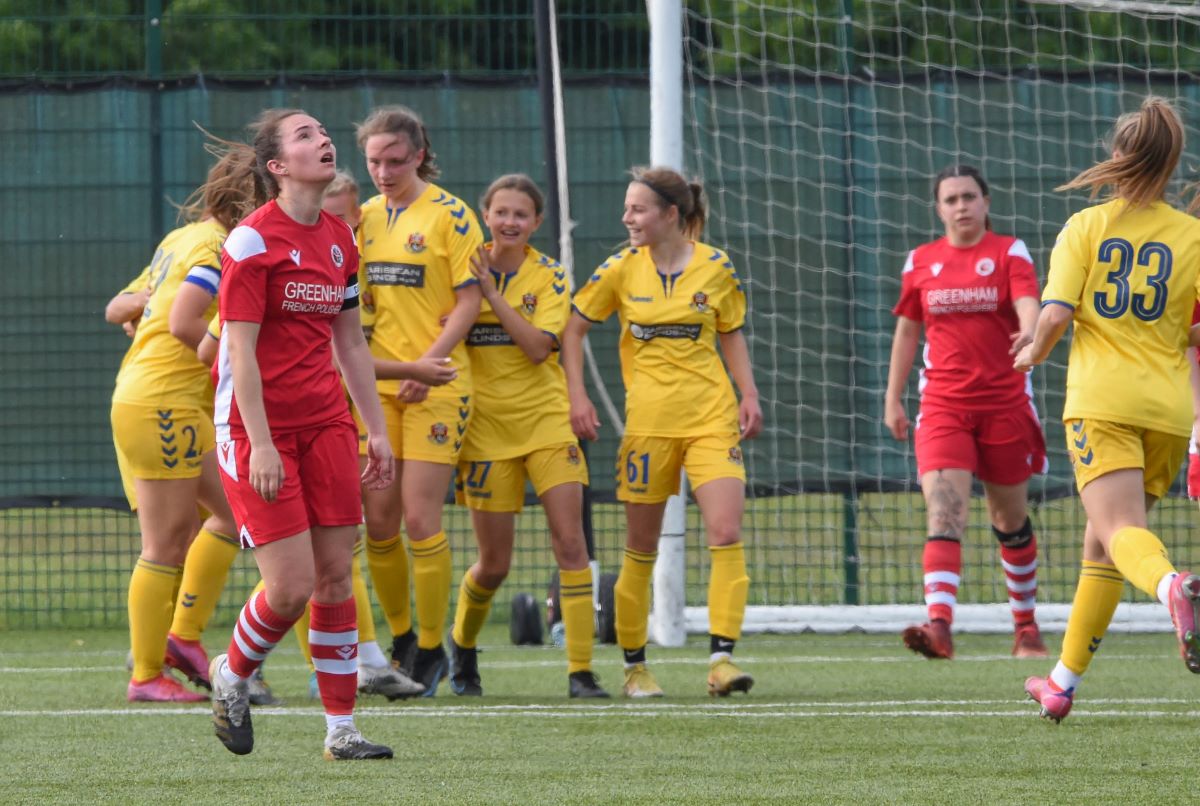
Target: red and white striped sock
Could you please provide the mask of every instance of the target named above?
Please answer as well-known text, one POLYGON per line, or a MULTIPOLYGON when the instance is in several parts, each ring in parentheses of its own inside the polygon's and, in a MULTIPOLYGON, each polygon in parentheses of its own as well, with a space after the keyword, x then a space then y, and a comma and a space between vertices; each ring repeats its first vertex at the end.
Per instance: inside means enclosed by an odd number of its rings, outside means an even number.
POLYGON ((355 600, 350 598, 335 604, 311 601, 309 640, 321 698, 327 716, 344 716, 352 714, 357 690, 357 678, 358 637, 355 600))
POLYGON ((251 597, 241 611, 228 648, 228 667, 232 674, 243 680, 249 678, 283 636, 289 632, 297 619, 287 619, 277 614, 270 608, 265 591, 260 591, 251 597))
POLYGON ((925 600, 930 620, 940 619, 952 624, 958 589, 961 579, 961 544, 958 539, 945 537, 929 537, 925 544, 923 553, 924 587, 925 600))
POLYGON ((1015 626, 1021 626, 1034 622, 1037 585, 1037 540, 1032 536, 1028 544, 1019 548, 1001 547, 1001 560, 1006 579, 1009 601, 1015 626))

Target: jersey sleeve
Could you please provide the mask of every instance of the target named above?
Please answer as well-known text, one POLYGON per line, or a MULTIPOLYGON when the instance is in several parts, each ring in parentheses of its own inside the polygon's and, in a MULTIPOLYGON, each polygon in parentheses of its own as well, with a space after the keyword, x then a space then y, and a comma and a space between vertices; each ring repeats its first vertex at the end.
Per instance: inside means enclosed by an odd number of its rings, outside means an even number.
POLYGON ((590 321, 597 323, 605 321, 619 306, 620 296, 621 273, 620 252, 601 264, 591 276, 586 284, 575 293, 572 307, 581 315, 590 321))
POLYGON ((221 261, 224 286, 221 296, 221 316, 224 321, 236 321, 263 322, 265 313, 268 279, 267 249, 262 236, 251 227, 239 226, 230 233, 221 252, 221 261))
POLYGON ((892 312, 897 317, 901 316, 918 322, 923 321, 924 313, 921 304, 920 293, 914 281, 914 262, 915 250, 909 253, 901 277, 901 289, 899 299, 892 312))
POLYGON ((532 319, 533 326, 553 338, 557 350, 559 340, 569 318, 571 301, 566 282, 565 271, 561 266, 555 265, 552 271, 546 270, 546 279, 540 292, 541 296, 532 319))
POLYGON ((726 255, 722 266, 729 271, 726 277, 727 287, 718 299, 716 307, 716 330, 720 333, 730 333, 744 327, 747 310, 747 304, 745 294, 739 277, 731 261, 726 255))
POLYGON ((1074 309, 1079 306, 1087 278, 1090 258, 1086 234, 1077 216, 1073 216, 1064 226, 1057 239, 1051 254, 1050 267, 1042 297, 1043 306, 1047 304, 1060 304, 1074 309))
POLYGON ((471 270, 469 259, 483 243, 482 232, 474 213, 465 203, 459 201, 458 206, 450 210, 450 219, 451 225, 448 236, 448 255, 452 285, 455 290, 478 282, 471 270))
POLYGON ((358 279, 360 257, 354 231, 346 225, 346 236, 343 250, 343 270, 345 274, 345 288, 342 311, 360 306, 361 288, 358 279))
POLYGON ((207 330, 207 335, 215 340, 220 340, 220 316, 218 312, 210 319, 207 330))
POLYGON ((1006 257, 1010 297, 1013 301, 1026 297, 1039 298, 1039 288, 1032 257, 1025 243, 1020 239, 1015 239, 1008 251, 1006 257))
POLYGON ((142 271, 119 292, 120 294, 135 293, 148 287, 151 280, 151 265, 147 265, 142 271))

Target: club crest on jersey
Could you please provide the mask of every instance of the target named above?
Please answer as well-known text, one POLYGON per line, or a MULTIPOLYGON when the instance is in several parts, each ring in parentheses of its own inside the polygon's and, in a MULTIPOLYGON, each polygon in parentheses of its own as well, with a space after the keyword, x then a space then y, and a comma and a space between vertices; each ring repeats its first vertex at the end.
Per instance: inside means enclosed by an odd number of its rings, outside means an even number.
POLYGON ((705 313, 709 310, 708 299, 707 295, 703 292, 698 292, 693 295, 693 300, 690 306, 691 308, 700 313, 705 313))
POLYGON ((407 243, 405 247, 408 252, 416 254, 423 252, 426 248, 425 237, 422 233, 414 232, 409 235, 407 243))
POLYGON ((575 445, 568 445, 566 453, 567 462, 572 465, 579 465, 581 460, 579 448, 575 445))
POLYGON ((733 464, 739 466, 743 466, 743 455, 740 447, 734 446, 729 449, 728 456, 728 460, 733 464))
POLYGON ((340 268, 344 265, 344 255, 339 245, 333 244, 331 247, 331 258, 335 267, 340 268))
POLYGON ((989 258, 982 258, 976 263, 975 268, 977 275, 984 277, 990 276, 995 270, 995 264, 993 260, 989 258))
POLYGON ((444 423, 438 422, 431 426, 430 433, 427 439, 432 443, 438 445, 443 445, 448 441, 449 435, 448 427, 444 423))
POLYGON ((930 268, 931 273, 935 278, 939 275, 943 268, 945 264, 938 262, 932 264, 930 268))
POLYGON ((528 315, 534 314, 538 301, 537 296, 531 293, 525 293, 522 298, 522 310, 528 315))

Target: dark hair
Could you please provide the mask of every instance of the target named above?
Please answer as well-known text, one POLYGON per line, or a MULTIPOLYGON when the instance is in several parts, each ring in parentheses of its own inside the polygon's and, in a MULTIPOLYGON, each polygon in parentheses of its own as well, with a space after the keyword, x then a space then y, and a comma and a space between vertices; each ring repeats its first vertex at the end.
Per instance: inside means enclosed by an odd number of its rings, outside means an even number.
POLYGON ((1184 128, 1177 112, 1169 101, 1159 96, 1148 96, 1142 103, 1138 111, 1124 114, 1115 123, 1108 142, 1109 149, 1114 155, 1082 172, 1056 189, 1060 191, 1086 187, 1091 189, 1090 198, 1095 198, 1103 187, 1111 186, 1110 198, 1124 198, 1133 207, 1145 206, 1161 199, 1172 174, 1177 166, 1185 143, 1184 128))
POLYGON ((256 157, 254 151, 248 144, 219 138, 197 125, 206 136, 205 150, 218 159, 210 169, 204 183, 196 189, 178 209, 180 220, 195 221, 207 216, 213 218, 228 231, 236 227, 240 220, 267 201, 264 189, 256 171, 256 157))
MULTIPOLYGON (((973 166, 962 164, 954 164, 942 169, 934 178, 933 187, 933 197, 936 205, 939 200, 940 185, 945 180, 951 178, 971 178, 977 183, 984 198, 990 198, 989 187, 981 172, 973 166)), ((992 228, 989 216, 985 216, 984 226, 989 232, 992 228)))
POLYGON ((689 181, 672 168, 639 166, 631 169, 630 174, 633 181, 647 186, 654 192, 661 202, 663 208, 674 206, 678 209, 681 228, 686 236, 693 239, 699 237, 705 224, 707 213, 707 205, 703 187, 698 181, 689 181))
POLYGON ((252 146, 256 159, 256 171, 268 199, 273 199, 278 196, 280 188, 276 178, 267 167, 268 162, 279 158, 282 148, 279 129, 282 121, 290 116, 308 114, 300 109, 280 109, 264 109, 248 127, 253 135, 252 146))
POLYGON ((491 183, 480 200, 480 211, 486 210, 489 206, 495 193, 501 190, 511 189, 524 193, 532 200, 535 208, 535 214, 539 216, 543 214, 545 204, 544 195, 531 178, 524 174, 515 173, 500 176, 491 183))
POLYGON ((440 172, 436 164, 436 156, 434 152, 424 124, 419 115, 410 108, 400 105, 394 105, 377 108, 362 122, 356 125, 356 136, 359 149, 365 151, 366 142, 370 137, 380 134, 404 134, 415 149, 423 149, 425 154, 417 170, 417 176, 424 181, 429 181, 437 177, 440 172))

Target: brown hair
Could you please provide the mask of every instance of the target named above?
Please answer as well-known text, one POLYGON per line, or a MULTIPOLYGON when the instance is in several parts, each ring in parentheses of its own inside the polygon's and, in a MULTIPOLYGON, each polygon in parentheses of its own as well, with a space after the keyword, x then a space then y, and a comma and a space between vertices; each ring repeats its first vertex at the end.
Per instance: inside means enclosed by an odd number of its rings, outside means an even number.
POLYGON ((1159 96, 1148 96, 1142 103, 1138 111, 1124 114, 1115 123, 1108 144, 1113 156, 1085 170, 1068 182, 1055 189, 1060 191, 1086 187, 1091 189, 1090 198, 1095 198, 1103 187, 1111 186, 1109 198, 1123 198, 1133 207, 1145 206, 1163 198, 1165 189, 1179 161, 1185 142, 1184 130, 1178 113, 1169 101, 1159 96))
POLYGON ((256 159, 256 172, 268 199, 276 199, 280 190, 278 181, 266 166, 268 162, 279 158, 282 148, 279 126, 286 118, 307 113, 300 109, 275 108, 263 110, 248 127, 253 135, 252 146, 256 159))
POLYGON ((178 207, 180 220, 194 221, 210 216, 228 231, 233 229, 243 218, 267 200, 263 187, 256 173, 256 158, 253 149, 247 144, 219 138, 197 125, 207 138, 204 147, 207 152, 217 158, 217 162, 210 168, 205 181, 178 207))
POLYGON ((380 134, 404 134, 415 149, 424 149, 424 156, 417 170, 417 176, 422 180, 427 182, 439 176, 440 172, 436 164, 436 155, 433 150, 425 125, 418 114, 410 108, 400 105, 394 105, 377 108, 362 122, 356 125, 356 136, 359 149, 365 151, 366 142, 370 137, 380 134))
MULTIPOLYGON (((938 172, 934 179, 933 186, 933 196, 936 205, 939 201, 940 183, 949 178, 970 178, 977 182, 983 197, 990 198, 988 184, 978 169, 972 166, 961 164, 956 164, 947 167, 938 172)), ((992 227, 989 216, 985 215, 984 225, 986 230, 991 231, 992 227)))
POLYGON ((348 171, 340 169, 336 171, 334 178, 325 189, 325 196, 336 196, 348 193, 353 193, 356 198, 359 196, 360 190, 359 184, 353 176, 348 171))
POLYGON ((534 181, 525 174, 517 173, 500 176, 491 183, 480 200, 480 211, 487 210, 495 193, 501 190, 509 189, 524 193, 532 200, 535 208, 535 214, 540 217, 543 213, 545 204, 544 195, 534 181))
POLYGON ((703 229, 707 215, 707 205, 702 185, 696 181, 689 181, 673 169, 662 167, 645 167, 639 166, 630 170, 631 179, 650 188, 661 201, 661 207, 675 206, 679 213, 680 225, 685 236, 694 239, 699 237, 703 229))

